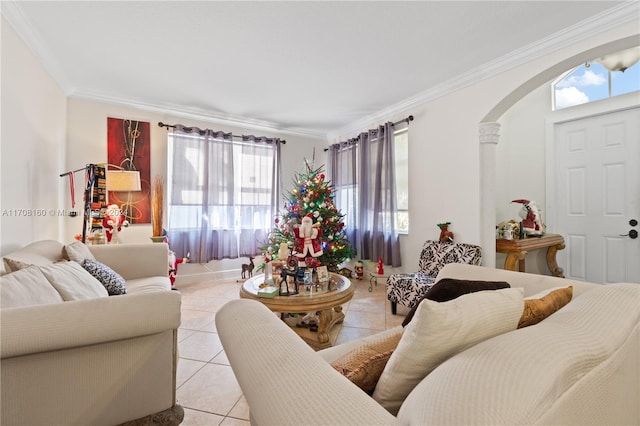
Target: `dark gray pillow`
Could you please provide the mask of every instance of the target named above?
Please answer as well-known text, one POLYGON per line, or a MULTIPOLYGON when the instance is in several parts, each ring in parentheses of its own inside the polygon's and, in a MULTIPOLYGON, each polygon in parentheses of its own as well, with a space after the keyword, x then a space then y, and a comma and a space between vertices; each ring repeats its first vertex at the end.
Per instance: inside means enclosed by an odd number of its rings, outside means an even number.
POLYGON ((488 290, 494 290, 510 288, 510 284, 503 281, 485 281, 463 280, 447 278, 443 278, 433 285, 427 292, 414 306, 404 319, 402 326, 404 327, 410 322, 414 315, 417 308, 422 300, 426 299, 438 302, 445 302, 456 298, 462 295, 479 291, 488 290))
POLYGON ((85 259, 83 266, 85 270, 86 270, 99 281, 103 284, 109 295, 121 295, 127 293, 126 283, 123 277, 106 265, 95 260, 89 259, 85 259))

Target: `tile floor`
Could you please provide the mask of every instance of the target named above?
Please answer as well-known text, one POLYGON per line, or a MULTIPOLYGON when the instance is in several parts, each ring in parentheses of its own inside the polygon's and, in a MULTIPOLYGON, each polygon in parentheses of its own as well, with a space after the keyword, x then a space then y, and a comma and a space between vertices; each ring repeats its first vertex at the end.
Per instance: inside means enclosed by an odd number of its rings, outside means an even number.
MULTIPOLYGON (((201 282, 197 284, 186 284, 177 286, 182 295, 182 322, 179 332, 179 359, 177 375, 177 401, 185 410, 185 415, 182 425, 249 425, 249 409, 227 359, 219 339, 215 325, 215 314, 226 302, 238 298, 240 283, 230 279, 201 282)), ((409 310, 398 305, 398 315, 392 315, 386 298, 384 285, 373 286, 373 292, 368 292, 369 281, 351 280, 356 287, 353 299, 342 307, 346 315, 343 324, 334 326, 330 334, 333 343, 337 344, 359 338, 400 324, 409 310)))

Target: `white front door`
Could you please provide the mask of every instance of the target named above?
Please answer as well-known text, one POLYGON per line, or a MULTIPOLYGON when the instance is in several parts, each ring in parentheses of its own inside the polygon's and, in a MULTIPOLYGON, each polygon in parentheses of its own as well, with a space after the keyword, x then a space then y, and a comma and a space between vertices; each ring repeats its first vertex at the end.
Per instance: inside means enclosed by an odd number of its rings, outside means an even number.
POLYGON ((640 282, 640 238, 631 238, 633 231, 640 232, 640 225, 632 223, 640 220, 640 107, 555 124, 554 129, 555 155, 557 184, 556 192, 557 220, 556 232, 564 235, 566 246, 564 260, 565 277, 599 283, 626 282, 640 282))

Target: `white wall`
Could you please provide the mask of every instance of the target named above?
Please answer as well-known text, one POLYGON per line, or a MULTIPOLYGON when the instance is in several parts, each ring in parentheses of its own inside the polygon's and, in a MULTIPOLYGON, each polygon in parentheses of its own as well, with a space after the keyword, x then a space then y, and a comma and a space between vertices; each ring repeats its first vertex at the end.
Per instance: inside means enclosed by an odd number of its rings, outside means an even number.
POLYGON ((2 215, 0 222, 0 253, 6 253, 37 239, 57 239, 61 238, 58 213, 60 195, 65 183, 58 175, 65 169, 64 164, 66 116, 66 98, 60 88, 35 58, 6 21, 1 19, 1 91, 0 208, 2 215), (51 214, 52 209, 57 213, 51 214))
POLYGON ((551 100, 549 82, 527 95, 501 117, 500 141, 496 150, 496 171, 497 179, 496 192, 497 196, 496 211, 496 224, 502 221, 513 219, 519 221, 518 212, 522 205, 510 201, 523 198, 534 200, 543 213, 544 218, 545 204, 545 121, 551 111, 551 100))
MULTIPOLYGON (((324 143, 323 141, 295 136, 228 126, 172 116, 119 105, 95 102, 70 98, 68 102, 67 133, 67 154, 64 162, 68 168, 77 169, 88 163, 107 162, 107 117, 122 118, 150 122, 151 166, 151 177, 159 175, 167 179, 167 129, 159 127, 156 123, 181 124, 230 132, 237 134, 252 134, 271 137, 279 137, 287 141, 281 148, 282 158, 282 178, 284 189, 287 189, 295 173, 304 171, 304 158, 311 160, 314 146, 316 149, 316 165, 322 164, 324 143)), ((125 227, 118 237, 123 242, 150 242, 151 225, 141 224, 125 227)), ((82 229, 82 219, 79 215, 77 218, 66 218, 62 235, 64 240, 71 240, 74 234, 80 233, 82 229)), ((79 181, 76 184, 76 194, 82 194, 83 182, 79 181)), ((69 203, 67 193, 65 203, 69 203)))

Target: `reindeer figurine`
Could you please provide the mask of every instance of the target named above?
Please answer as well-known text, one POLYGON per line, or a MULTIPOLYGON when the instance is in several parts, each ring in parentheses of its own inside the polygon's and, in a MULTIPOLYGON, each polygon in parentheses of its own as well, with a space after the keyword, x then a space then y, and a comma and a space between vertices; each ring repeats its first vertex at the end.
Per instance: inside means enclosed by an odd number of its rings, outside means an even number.
POLYGON ((242 264, 242 271, 241 278, 243 279, 247 278, 251 278, 254 267, 254 262, 253 264, 254 257, 250 256, 249 257, 249 264, 242 264), (245 276, 246 273, 248 273, 248 277, 245 276))

